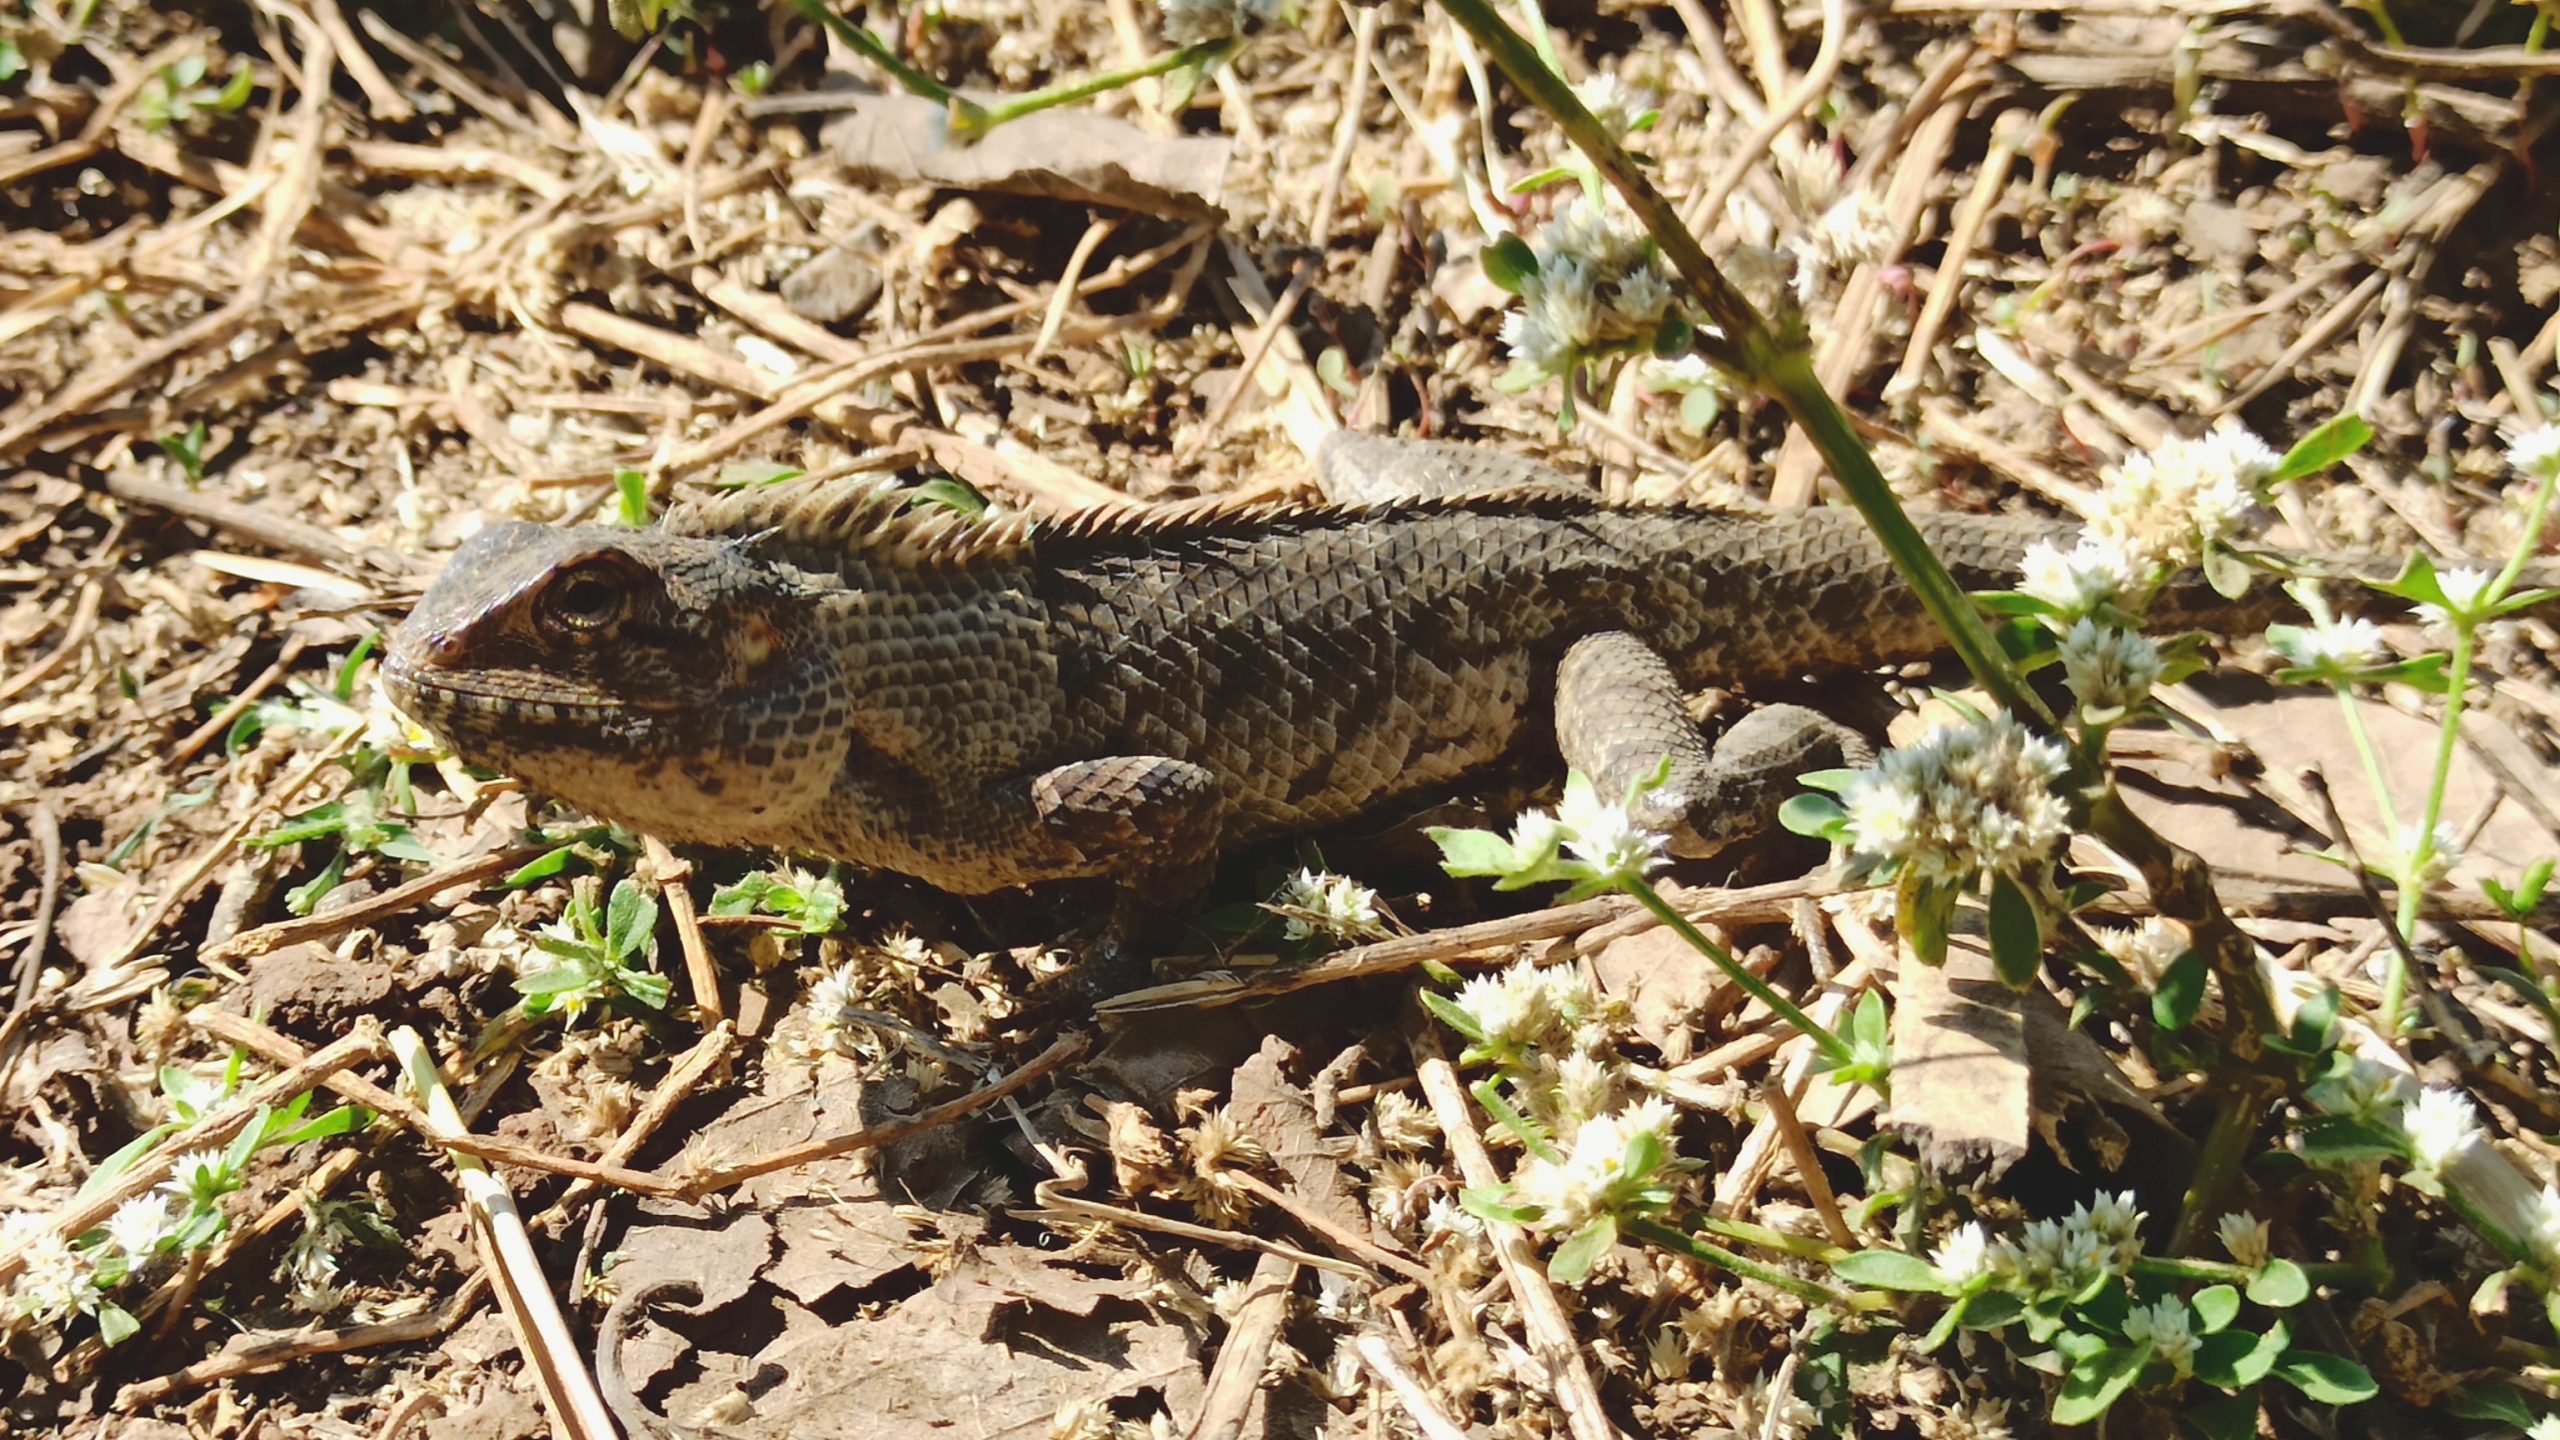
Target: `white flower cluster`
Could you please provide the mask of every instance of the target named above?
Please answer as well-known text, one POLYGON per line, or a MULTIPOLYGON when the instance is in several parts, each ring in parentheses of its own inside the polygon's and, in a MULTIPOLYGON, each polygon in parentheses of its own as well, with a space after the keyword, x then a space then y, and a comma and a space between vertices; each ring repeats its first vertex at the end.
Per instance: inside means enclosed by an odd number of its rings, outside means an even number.
POLYGON ((2091 931, 2100 948, 2145 987, 2156 987, 2166 969, 2189 947, 2188 938, 2176 923, 2153 915, 2131 930, 2103 929, 2091 931))
POLYGON ((2069 689, 2086 711, 2128 710, 2144 701, 2162 672, 2162 660, 2153 642, 2137 632, 2082 617, 2062 636, 2058 649, 2069 689))
POLYGON ((2175 1297, 2164 1297, 2149 1306, 2132 1306, 2124 1322, 2125 1339, 2136 1345, 2148 1344, 2156 1357, 2169 1364, 2182 1377, 2191 1371, 2199 1338, 2193 1333, 2186 1304, 2175 1297))
POLYGON ((1283 937, 1294 942, 1319 936, 1336 940, 1381 938, 1387 931, 1378 914, 1376 892, 1344 876, 1302 868, 1296 871, 1273 899, 1270 906, 1283 917, 1283 937))
POLYGON ((2282 457, 2246 429, 2227 423, 2201 439, 2174 438, 2152 451, 2135 453, 2108 472, 2087 526, 2088 535, 2121 553, 2138 574, 2158 567, 2181 568, 2199 563, 2208 547, 2234 538, 2257 497, 2257 486, 2275 471, 2282 457))
POLYGON ((1976 1221, 1960 1226, 1931 1255, 1932 1266, 1950 1283, 1960 1285, 1988 1276, 2001 1288, 2031 1293, 2074 1293, 2101 1276, 2126 1274, 2141 1252, 2139 1226, 2143 1216, 2130 1192, 2112 1192, 2075 1207, 2066 1219, 2029 1221, 2015 1241, 1993 1237, 1976 1221))
POLYGON ((2270 644, 2289 665, 2331 676, 2376 664, 2388 655, 2382 631, 2373 621, 2361 618, 2324 618, 2306 627, 2272 626, 2268 634, 2270 644))
POLYGON ((2238 1212, 2229 1212, 2220 1217, 2217 1226, 2218 1236, 2235 1263, 2251 1269, 2263 1268, 2271 1259, 2271 1233, 2267 1221, 2238 1212))
POLYGON ((2414 1173, 2432 1179, 2484 1139, 2475 1105, 2465 1096, 2448 1086, 2427 1086, 2401 1109, 2400 1123, 2408 1143, 2414 1173))
POLYGON ((1957 880, 1985 873, 2014 873, 2046 856, 2068 830, 2068 807, 2052 786, 2069 768, 2064 749, 2003 713, 1977 724, 1938 727, 1918 743, 1886 752, 1876 766, 1856 775, 1840 794, 1853 850, 1915 867, 1931 878, 1957 880))
POLYGON ((1514 1177, 1515 1196, 1522 1202, 1543 1207, 1536 1228, 1548 1234, 1568 1234, 1624 1203, 1629 1189, 1655 1182, 1662 1165, 1643 1173, 1630 1172, 1626 1164, 1632 1141, 1648 1136, 1652 1154, 1668 1158, 1676 1112, 1670 1101, 1650 1095, 1617 1112, 1596 1116, 1581 1123, 1566 1154, 1557 1162, 1534 1157, 1524 1163, 1514 1177))
POLYGON ((1508 1053, 1538 1046, 1569 1047, 1575 1042, 1575 1031, 1603 1008, 1600 996, 1577 967, 1569 964, 1542 967, 1524 961, 1504 971, 1481 974, 1465 982, 1452 1002, 1477 1023, 1487 1047, 1508 1053))
POLYGON ((1660 104, 1658 96, 1646 87, 1630 84, 1613 73, 1601 72, 1573 86, 1576 97, 1613 138, 1624 140, 1628 134, 1650 123, 1660 104))
POLYGON ((2505 456, 2515 469, 2531 479, 2548 479, 2560 474, 2560 427, 2542 425, 2521 434, 2508 445, 2505 456))
POLYGON ((1619 203, 1583 196, 1576 199, 1542 229, 1532 248, 1537 264, 1534 272, 1523 277, 1518 308, 1505 317, 1500 334, 1520 367, 1539 378, 1561 375, 1601 351, 1639 341, 1649 341, 1670 309, 1674 290, 1646 232, 1619 203))
POLYGON ((1166 35, 1174 45, 1183 46, 1247 38, 1264 30, 1296 23, 1296 0, 1160 0, 1166 35))
POLYGON ((2560 1414, 2540 1416, 2524 1433, 2525 1440, 2560 1440, 2560 1414))
POLYGON ((2547 1269, 2560 1268, 2560 1190, 2547 1182, 2531 1204, 2529 1233, 2525 1238, 2537 1262, 2547 1269))
POLYGON ((2448 630, 2457 623, 2473 621, 2481 609, 2494 576, 2491 572, 2471 567, 2463 567, 2440 573, 2437 578, 2445 603, 2422 602, 2414 607, 2419 617, 2431 627, 2448 630))
POLYGON ((0 1253, 16 1254, 23 1263, 7 1295, 9 1309, 16 1317, 44 1325, 57 1325, 79 1314, 95 1312, 99 1298, 92 1259, 59 1237, 47 1215, 24 1211, 11 1213, 0 1222, 0 1253))
POLYGON ((2122 551, 2085 533, 2067 553, 2047 541, 2034 542, 2023 556, 2020 592, 2053 605, 2070 617, 2083 617, 2135 591, 2139 579, 2122 551))

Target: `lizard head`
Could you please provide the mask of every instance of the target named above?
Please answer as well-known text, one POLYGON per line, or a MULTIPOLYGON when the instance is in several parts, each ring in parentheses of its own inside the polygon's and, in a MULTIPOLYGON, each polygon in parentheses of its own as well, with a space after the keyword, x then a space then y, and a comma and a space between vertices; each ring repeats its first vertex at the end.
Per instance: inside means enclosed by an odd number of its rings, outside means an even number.
POLYGON ((562 800, 671 840, 770 844, 797 812, 828 792, 847 750, 850 689, 814 622, 811 599, 787 576, 750 558, 735 542, 598 526, 564 528, 508 522, 490 526, 465 543, 390 642, 384 675, 395 701, 468 760, 503 770, 562 800))

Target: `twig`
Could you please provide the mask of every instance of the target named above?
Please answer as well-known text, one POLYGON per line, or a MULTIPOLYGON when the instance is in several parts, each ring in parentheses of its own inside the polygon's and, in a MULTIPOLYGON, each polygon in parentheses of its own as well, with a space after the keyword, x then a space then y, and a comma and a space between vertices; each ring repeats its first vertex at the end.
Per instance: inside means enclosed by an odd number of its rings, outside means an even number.
POLYGON ((288 945, 327 940, 357 928, 407 911, 443 892, 461 886, 478 887, 549 852, 554 846, 536 845, 507 849, 458 863, 402 883, 396 887, 328 911, 281 921, 240 933, 205 949, 203 956, 210 963, 228 963, 261 956, 288 945))
POLYGON ((1262 1384, 1265 1365, 1289 1308, 1289 1300, 1300 1266, 1283 1256, 1260 1255, 1206 1381, 1197 1419, 1186 1433, 1185 1440, 1239 1440, 1262 1384))
POLYGON ((902 1120, 862 1128, 790 1146, 750 1160, 693 1173, 673 1185, 674 1194, 693 1201, 761 1175, 890 1144, 936 1129, 1010 1095, 1081 1055, 1090 1043, 1086 1035, 1071 1033, 1061 1037, 1033 1059, 991 1083, 902 1120))
POLYGON ((446 1305, 395 1320, 330 1329, 307 1330, 235 1339, 223 1352, 168 1374, 127 1386, 116 1394, 115 1409, 128 1414, 153 1405, 173 1395, 219 1381, 276 1369, 309 1357, 427 1341, 449 1332, 489 1296, 490 1280, 485 1272, 473 1275, 446 1305))
POLYGON ((39 891, 32 926, 15 965, 9 1011, 5 1024, 0 1022, 0 1088, 15 1065, 22 1029, 34 1013, 44 958, 51 944, 64 872, 64 857, 58 820, 48 802, 38 799, 27 816, 27 824, 38 848, 40 872, 39 891))
MULTIPOLYGON (((617 1432, 570 1335, 564 1317, 509 1190, 479 1157, 449 1149, 448 1155, 459 1176, 483 1264, 557 1428, 570 1440, 614 1440, 617 1432)), ((389 1036, 411 1093, 421 1101, 433 1123, 448 1133, 462 1133, 465 1123, 444 1085, 424 1038, 404 1026, 389 1036)))
POLYGON ((2012 109, 1994 119, 1992 136, 1973 186, 1952 225, 1945 252, 1919 318, 1915 321, 1899 369, 1883 390, 1889 404, 1916 394, 1928 379, 1930 363, 1941 332, 1966 284, 1965 268, 2006 186, 2011 166, 2035 120, 2030 112, 2012 109))
POLYGON ((1846 0, 1822 0, 1822 30, 1816 57, 1792 90, 1771 105, 1691 210, 1689 219, 1693 228, 1712 231, 1720 224, 1726 201, 1761 160, 1776 137, 1797 123, 1805 112, 1823 98, 1841 66, 1847 31, 1846 0))
POLYGON ((1370 1371, 1386 1384, 1417 1429, 1428 1440, 1466 1440, 1468 1432, 1443 1413, 1421 1382, 1401 1365, 1384 1336, 1368 1331, 1354 1340, 1355 1352, 1370 1371))
POLYGON ((1844 1249, 1854 1247, 1857 1239, 1846 1224, 1815 1149, 1807 1135, 1785 1082, 1775 1077, 1764 1079, 1758 1093, 1806 1192, 1831 1241, 1844 1249))
MULTIPOLYGON (((344 1097, 397 1121, 437 1146, 484 1161, 593 1182, 663 1198, 678 1198, 682 1187, 660 1176, 615 1165, 553 1155, 522 1143, 476 1134, 440 1120, 401 1094, 342 1070, 324 1075, 319 1082, 344 1097)), ((207 1006, 188 1013, 188 1024, 280 1065, 301 1065, 302 1048, 270 1028, 230 1012, 207 1006)))
POLYGON ((709 952, 689 884, 692 873, 690 865, 676 857, 664 843, 653 836, 643 840, 650 867, 674 923, 696 1007, 712 1021, 726 1019, 717 968, 709 952))
MULTIPOLYGON (((1580 1345, 1523 1226, 1505 1220, 1487 1220, 1484 1225, 1502 1272, 1509 1283, 1531 1351, 1544 1368, 1568 1432, 1577 1440, 1617 1440, 1618 1433, 1607 1417, 1580 1345)), ((1433 1031, 1424 1028, 1415 1039, 1419 1080, 1449 1149, 1468 1187, 1490 1191, 1504 1182, 1476 1128, 1470 1097, 1433 1031)))

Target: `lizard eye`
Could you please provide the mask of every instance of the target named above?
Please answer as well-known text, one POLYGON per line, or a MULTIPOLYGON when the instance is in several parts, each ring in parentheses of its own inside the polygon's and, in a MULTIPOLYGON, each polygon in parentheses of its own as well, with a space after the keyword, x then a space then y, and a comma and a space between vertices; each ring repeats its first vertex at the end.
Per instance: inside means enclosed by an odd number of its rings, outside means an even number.
POLYGON ((607 567, 590 565, 573 569, 554 579, 541 593, 541 610, 544 618, 554 626, 583 635, 602 630, 624 617, 629 597, 624 578, 607 567))

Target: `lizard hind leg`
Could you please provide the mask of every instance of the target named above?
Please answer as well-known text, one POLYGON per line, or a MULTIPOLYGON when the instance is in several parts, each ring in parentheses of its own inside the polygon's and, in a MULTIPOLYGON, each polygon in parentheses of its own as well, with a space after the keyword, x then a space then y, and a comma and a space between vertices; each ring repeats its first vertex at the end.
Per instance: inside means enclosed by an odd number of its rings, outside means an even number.
POLYGON ((1199 892, 1212 877, 1225 810, 1216 778, 1205 768, 1162 755, 1120 755, 1073 762, 1034 775, 1030 792, 1043 829, 1074 846, 1096 870, 1117 881, 1111 914, 1073 988, 1087 1002, 1144 984, 1151 975, 1146 953, 1173 928, 1171 908, 1199 892))
POLYGON ((1769 830, 1783 801, 1797 789, 1796 777, 1808 771, 1870 762, 1874 752, 1861 735, 1804 706, 1777 705, 1761 708, 1740 719, 1711 747, 1688 714, 1682 690, 1666 661, 1640 638, 1625 632, 1603 632, 1575 642, 1558 666, 1556 720, 1559 747, 1568 765, 1590 776, 1603 797, 1619 797, 1670 761, 1666 782, 1636 800, 1635 821, 1670 835, 1673 855, 1698 859, 1769 830))

